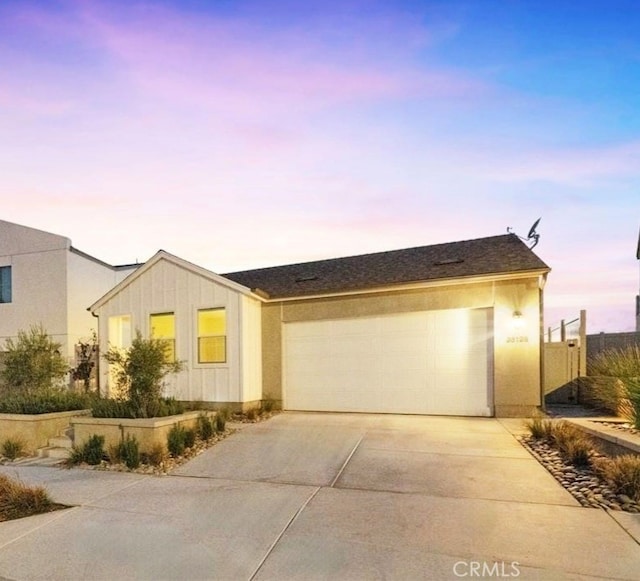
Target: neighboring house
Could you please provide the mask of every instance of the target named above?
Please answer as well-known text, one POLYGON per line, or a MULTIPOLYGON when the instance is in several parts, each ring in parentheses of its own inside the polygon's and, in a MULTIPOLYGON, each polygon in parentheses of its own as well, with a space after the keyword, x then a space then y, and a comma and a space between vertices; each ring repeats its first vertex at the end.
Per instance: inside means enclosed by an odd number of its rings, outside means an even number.
POLYGON ((73 363, 75 346, 79 339, 89 337, 97 326, 95 318, 87 311, 86 306, 101 296, 139 265, 130 265, 113 267, 74 248, 68 238, 50 233, 0 220, 0 352, 4 350, 7 338, 15 339, 19 331, 28 329, 34 325, 41 325, 62 347, 62 352, 73 363))
MULTIPOLYGON (((186 370, 169 378, 165 393, 180 399, 249 408, 268 398, 281 402, 284 409, 319 411, 377 412, 484 416, 526 416, 542 404, 541 363, 543 289, 549 269, 516 235, 508 235, 219 275, 161 251, 90 307, 99 320, 100 348, 129 346, 134 330, 166 340, 172 355, 186 363, 186 370)), ((109 372, 103 366, 102 391, 111 391, 109 372)))

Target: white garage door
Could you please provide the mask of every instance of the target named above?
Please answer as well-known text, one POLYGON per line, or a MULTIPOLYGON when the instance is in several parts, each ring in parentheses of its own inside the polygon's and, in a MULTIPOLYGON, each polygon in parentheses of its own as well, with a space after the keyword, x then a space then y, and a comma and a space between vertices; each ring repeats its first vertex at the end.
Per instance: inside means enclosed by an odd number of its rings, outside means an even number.
POLYGON ((284 327, 284 408, 294 410, 337 411, 492 416, 492 311, 488 309, 460 309, 321 321, 287 323, 284 327))

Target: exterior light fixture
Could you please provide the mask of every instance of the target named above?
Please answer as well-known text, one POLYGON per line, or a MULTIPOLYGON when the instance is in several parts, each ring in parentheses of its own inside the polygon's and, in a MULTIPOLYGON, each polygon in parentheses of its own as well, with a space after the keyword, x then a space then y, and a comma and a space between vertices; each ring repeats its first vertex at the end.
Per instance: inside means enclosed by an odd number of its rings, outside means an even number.
POLYGON ((518 310, 515 310, 512 315, 512 324, 514 328, 518 328, 519 329, 525 326, 525 320, 522 312, 518 310))

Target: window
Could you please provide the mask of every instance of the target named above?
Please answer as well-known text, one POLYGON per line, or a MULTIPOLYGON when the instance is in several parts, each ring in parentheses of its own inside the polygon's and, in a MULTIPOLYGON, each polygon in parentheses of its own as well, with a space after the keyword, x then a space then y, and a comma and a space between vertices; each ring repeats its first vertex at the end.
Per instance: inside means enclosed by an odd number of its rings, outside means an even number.
POLYGON ((111 346, 121 349, 128 349, 131 345, 132 338, 131 315, 121 315, 119 316, 112 316, 108 318, 108 341, 111 346))
POLYGON ((167 362, 173 362, 176 360, 175 345, 175 317, 174 313, 150 314, 150 321, 151 337, 161 340, 165 345, 165 357, 167 362))
POLYGON ((226 313, 224 308, 217 309, 207 309, 198 311, 198 363, 226 363, 226 313))
POLYGON ((0 303, 12 303, 12 289, 11 270, 11 266, 4 266, 0 268, 0 303))

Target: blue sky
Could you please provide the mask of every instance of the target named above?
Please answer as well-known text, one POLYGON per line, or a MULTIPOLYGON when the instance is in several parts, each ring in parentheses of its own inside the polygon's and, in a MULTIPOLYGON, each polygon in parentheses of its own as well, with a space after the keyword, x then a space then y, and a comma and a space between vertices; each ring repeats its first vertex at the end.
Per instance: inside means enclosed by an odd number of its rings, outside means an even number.
POLYGON ((0 5, 0 190, 1 218, 69 236, 77 247, 115 264, 147 259, 160 247, 218 272, 503 234, 509 225, 524 236, 533 221, 542 216, 537 252, 552 268, 546 291, 546 324, 553 326, 587 308, 589 332, 632 330, 639 282, 635 253, 640 218, 640 5, 631 1, 587 2, 466 1, 428 2, 116 2, 7 0, 0 5))

